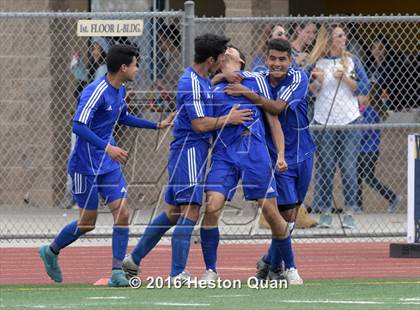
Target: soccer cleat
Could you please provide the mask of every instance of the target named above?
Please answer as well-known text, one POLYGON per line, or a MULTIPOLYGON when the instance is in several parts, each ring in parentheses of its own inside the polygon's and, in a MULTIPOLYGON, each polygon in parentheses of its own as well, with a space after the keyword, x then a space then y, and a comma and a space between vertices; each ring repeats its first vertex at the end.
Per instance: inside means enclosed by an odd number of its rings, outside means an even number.
POLYGON ((264 256, 261 256, 259 260, 257 261, 256 268, 257 269, 256 274, 256 278, 259 280, 266 280, 269 272, 269 269, 270 265, 264 262, 264 256))
POLYGON ((270 270, 268 271, 267 280, 270 280, 281 281, 286 279, 283 273, 283 269, 281 268, 279 268, 275 270, 270 270))
POLYGON ((289 285, 302 285, 303 283, 303 281, 298 272, 296 268, 289 268, 291 269, 286 269, 283 273, 283 275, 287 281, 289 285))
POLYGON ((39 254, 44 264, 45 269, 50 278, 56 282, 61 283, 63 280, 62 274, 60 268, 58 261, 58 255, 54 254, 51 250, 48 245, 42 245, 39 249, 39 254))
POLYGON ((201 275, 200 281, 204 281, 208 283, 209 282, 213 282, 217 281, 219 277, 217 273, 214 271, 210 269, 206 270, 202 276, 201 275))
POLYGON ((185 285, 191 281, 191 276, 188 272, 184 271, 179 274, 173 277, 170 277, 170 282, 172 286, 177 285, 175 284, 180 284, 181 286, 185 285))
POLYGON ((320 216, 320 220, 318 226, 320 228, 330 228, 332 223, 332 216, 329 214, 323 214, 320 216))
POLYGON ((136 265, 132 258, 131 254, 127 254, 129 255, 126 255, 122 263, 122 268, 124 272, 125 272, 128 279, 138 276, 138 275, 141 271, 138 265, 136 265))
POLYGON ((356 227, 354 219, 352 215, 348 214, 344 215, 342 226, 344 228, 350 229, 354 229, 356 227))
POLYGON ((116 270, 112 270, 112 274, 108 281, 108 286, 111 287, 128 287, 129 285, 129 279, 128 281, 124 271, 120 269, 114 269, 116 270))
POLYGON ((402 199, 401 196, 396 196, 395 199, 394 199, 389 203, 388 208, 388 213, 395 213, 396 209, 397 210, 402 199))

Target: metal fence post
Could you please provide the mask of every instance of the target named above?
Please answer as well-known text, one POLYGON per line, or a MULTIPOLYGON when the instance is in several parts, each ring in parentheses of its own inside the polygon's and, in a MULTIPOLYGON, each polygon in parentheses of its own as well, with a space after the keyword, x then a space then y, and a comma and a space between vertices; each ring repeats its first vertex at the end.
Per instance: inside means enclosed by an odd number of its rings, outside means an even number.
POLYGON ((183 60, 183 64, 184 68, 188 67, 193 62, 194 40, 194 27, 195 9, 195 5, 194 1, 186 1, 184 4, 184 12, 185 16, 184 33, 185 39, 184 43, 183 60))

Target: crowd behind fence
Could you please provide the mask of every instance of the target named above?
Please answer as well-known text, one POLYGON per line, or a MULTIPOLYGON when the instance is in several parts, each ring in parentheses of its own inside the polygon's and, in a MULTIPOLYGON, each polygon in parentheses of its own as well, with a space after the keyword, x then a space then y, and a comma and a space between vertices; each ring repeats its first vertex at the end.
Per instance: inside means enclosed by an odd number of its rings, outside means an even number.
MULTIPOLYGON (((175 109, 176 81, 193 57, 193 37, 206 32, 226 35, 245 54, 249 71, 265 71, 266 41, 273 37, 285 37, 292 43, 294 66, 302 68, 311 78, 312 89, 308 98, 312 132, 318 148, 311 187, 304 204, 321 226, 296 230, 295 239, 318 237, 402 237, 406 232, 407 164, 407 134, 420 131, 420 114, 418 97, 419 31, 420 18, 416 16, 280 17, 196 18, 192 6, 184 12, 133 13, 0 13, 0 32, 3 39, 0 44, 1 86, 0 106, 2 151, 0 155, 0 240, 5 241, 51 237, 71 217, 77 217, 79 211, 72 209, 71 183, 66 171, 66 164, 74 142, 71 132, 72 118, 80 91, 90 82, 106 73, 104 58, 110 46, 120 43, 132 44, 139 49, 141 59, 137 79, 127 86, 129 90, 127 102, 132 113, 151 120, 159 120, 175 109), (142 19, 144 23, 143 35, 138 37, 77 37, 76 26, 79 19, 142 19), (336 61, 324 54, 314 55, 314 48, 322 32, 335 36, 337 31, 344 36, 348 63, 336 61), (344 84, 328 88, 327 81, 332 80, 335 70, 345 70, 357 80, 367 79, 367 83, 352 97, 340 92, 344 84), (353 229, 342 228, 348 214, 353 217, 353 229), (321 69, 322 81, 314 76, 321 69)), ((131 152, 130 160, 124 168, 129 186, 129 204, 132 210, 131 231, 135 234, 141 233, 148 222, 163 206, 163 194, 167 180, 166 165, 171 135, 169 131, 154 132, 118 127, 116 131, 118 144, 131 152)), ((228 204, 222 216, 221 231, 222 239, 265 239, 270 231, 259 228, 256 204, 244 201, 240 190, 233 201, 228 204)), ((99 217, 97 228, 91 238, 109 237, 112 228, 111 215, 99 217)), ((109 213, 101 205, 101 213, 109 213)))

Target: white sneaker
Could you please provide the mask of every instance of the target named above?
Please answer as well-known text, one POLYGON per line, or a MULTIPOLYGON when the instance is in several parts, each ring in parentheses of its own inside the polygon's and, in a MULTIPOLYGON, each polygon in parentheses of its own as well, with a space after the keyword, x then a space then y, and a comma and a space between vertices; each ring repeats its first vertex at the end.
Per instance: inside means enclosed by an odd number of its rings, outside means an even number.
POLYGON ((298 275, 298 270, 295 268, 289 268, 291 269, 286 269, 283 274, 287 281, 289 285, 302 285, 303 283, 303 281, 299 274, 298 275))
POLYGON ((184 271, 179 274, 173 277, 170 277, 170 282, 172 286, 176 286, 179 284, 182 286, 187 284, 187 283, 191 282, 191 274, 185 271, 184 271))
POLYGON ((132 258, 131 254, 127 254, 129 255, 126 255, 122 263, 122 268, 124 272, 126 272, 128 280, 129 279, 131 279, 133 277, 137 277, 140 272, 140 269, 138 265, 136 265, 132 258))
POLYGON ((209 282, 215 282, 217 281, 219 277, 217 273, 214 271, 210 269, 207 269, 203 274, 200 279, 200 281, 204 281, 208 283, 209 282))

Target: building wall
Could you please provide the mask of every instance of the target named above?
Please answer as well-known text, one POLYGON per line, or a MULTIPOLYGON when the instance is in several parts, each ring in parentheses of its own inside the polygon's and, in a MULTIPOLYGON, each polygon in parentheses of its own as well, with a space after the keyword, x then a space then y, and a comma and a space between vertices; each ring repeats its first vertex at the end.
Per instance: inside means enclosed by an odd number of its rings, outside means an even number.
POLYGON ((226 10, 225 16, 272 16, 289 15, 289 0, 269 0, 265 1, 251 0, 225 0, 226 10))
POLYGON ((121 1, 109 0, 91 0, 91 12, 101 12, 105 11, 112 12, 135 12, 148 11, 152 6, 152 0, 125 0, 121 1))
MULTIPOLYGON (((5 204, 23 202, 24 198, 35 205, 53 205, 58 199, 64 189, 56 189, 55 185, 65 180, 66 159, 69 149, 63 141, 68 139, 69 126, 64 120, 67 111, 66 106, 73 103, 67 87, 63 87, 69 83, 68 75, 56 70, 58 64, 71 58, 71 52, 68 48, 60 49, 59 46, 74 39, 60 36, 60 29, 67 26, 50 19, 9 18, 0 20, 0 65, 1 69, 0 106, 0 137, 5 146, 0 153, 0 203, 5 204)), ((18 11, 50 11, 71 9, 82 11, 88 9, 88 0, 0 0, 0 10, 5 12, 18 11)))

